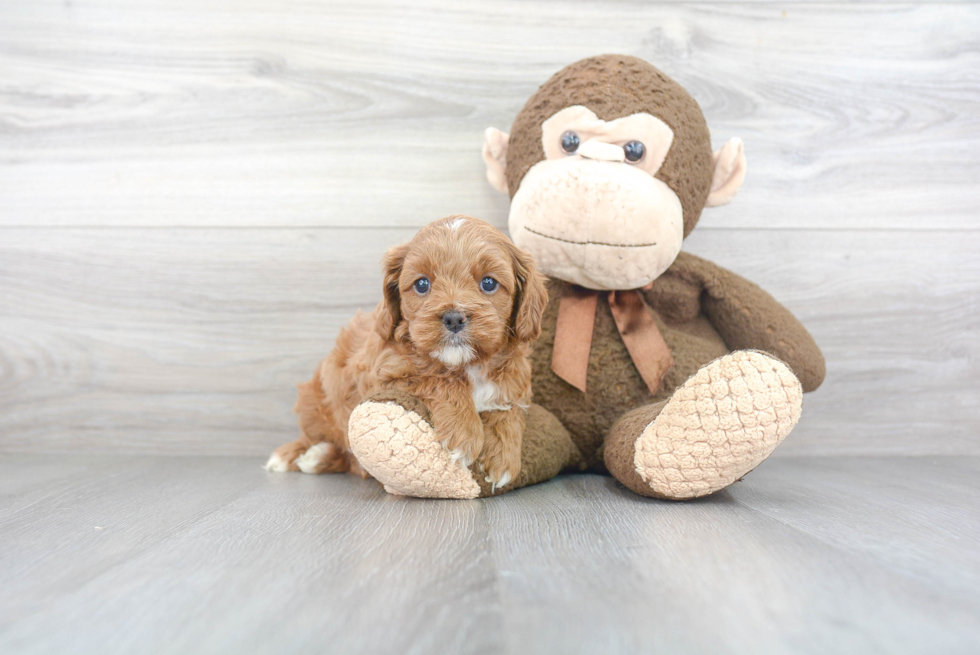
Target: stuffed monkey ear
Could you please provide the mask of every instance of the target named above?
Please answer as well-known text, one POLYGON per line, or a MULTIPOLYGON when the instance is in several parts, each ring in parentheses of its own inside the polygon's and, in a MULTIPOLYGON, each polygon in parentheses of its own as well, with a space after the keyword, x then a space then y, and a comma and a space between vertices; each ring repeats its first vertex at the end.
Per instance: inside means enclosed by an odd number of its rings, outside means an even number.
POLYGON ((747 165, 742 141, 738 138, 732 138, 719 150, 714 153, 714 172, 710 191, 705 206, 712 207, 727 204, 735 197, 745 178, 747 165))
POLYGON ((489 183, 497 190, 503 193, 509 192, 505 174, 506 164, 506 157, 509 139, 510 135, 492 127, 485 130, 485 141, 481 152, 486 165, 486 173, 489 183))
POLYGON ((401 321, 400 295, 399 280, 404 260, 410 247, 407 243, 390 248, 382 259, 383 289, 382 309, 377 317, 376 330, 387 341, 391 341, 394 337, 395 329, 401 321))

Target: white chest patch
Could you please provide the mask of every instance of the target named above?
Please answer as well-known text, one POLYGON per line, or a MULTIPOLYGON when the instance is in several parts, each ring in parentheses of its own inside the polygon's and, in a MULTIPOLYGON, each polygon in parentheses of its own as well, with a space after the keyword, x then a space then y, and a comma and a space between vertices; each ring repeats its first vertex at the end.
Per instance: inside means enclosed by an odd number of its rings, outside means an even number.
POLYGON ((506 400, 499 397, 500 391, 498 386, 486 378, 485 371, 482 366, 468 366, 466 371, 472 386, 472 395, 475 406, 478 412, 489 411, 503 411, 511 409, 511 405, 502 403, 506 400))

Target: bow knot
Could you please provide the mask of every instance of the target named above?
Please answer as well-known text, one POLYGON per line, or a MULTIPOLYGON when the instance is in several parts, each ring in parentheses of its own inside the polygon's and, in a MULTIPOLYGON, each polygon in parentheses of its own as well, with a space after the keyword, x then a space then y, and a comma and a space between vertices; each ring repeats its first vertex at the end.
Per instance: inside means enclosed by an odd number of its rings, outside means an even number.
MULTIPOLYGON (((658 391, 666 374, 674 363, 668 347, 654 320, 652 312, 645 302, 640 289, 607 292, 609 306, 619 332, 633 362, 653 396, 658 391)), ((560 300, 551 368, 561 378, 584 393, 586 389, 586 381, 599 292, 574 285, 567 285, 560 300)))

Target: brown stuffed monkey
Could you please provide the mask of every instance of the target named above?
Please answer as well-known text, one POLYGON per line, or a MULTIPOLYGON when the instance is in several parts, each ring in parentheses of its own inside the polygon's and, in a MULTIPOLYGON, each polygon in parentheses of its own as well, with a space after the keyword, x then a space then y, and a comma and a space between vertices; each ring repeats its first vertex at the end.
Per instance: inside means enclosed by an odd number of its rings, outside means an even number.
POLYGON ((488 128, 483 152, 490 184, 511 196, 509 227, 514 242, 532 255, 539 269, 549 277, 549 301, 533 356, 534 405, 529 408, 520 475, 506 487, 493 489, 475 464, 468 470, 449 456, 430 426, 426 407, 414 397, 390 393, 375 396, 356 408, 349 425, 350 446, 362 465, 392 493, 426 497, 473 498, 537 483, 569 469, 608 472, 637 494, 680 500, 706 495, 730 485, 762 462, 794 427, 800 416, 802 392, 816 389, 824 379, 825 361, 811 336, 791 313, 756 285, 701 258, 681 252, 682 240, 694 229, 703 208, 729 203, 743 183, 746 167, 741 141, 734 138, 713 154, 708 127, 697 103, 680 85, 649 64, 632 56, 606 55, 578 61, 555 74, 528 101, 515 120, 510 135, 488 128))

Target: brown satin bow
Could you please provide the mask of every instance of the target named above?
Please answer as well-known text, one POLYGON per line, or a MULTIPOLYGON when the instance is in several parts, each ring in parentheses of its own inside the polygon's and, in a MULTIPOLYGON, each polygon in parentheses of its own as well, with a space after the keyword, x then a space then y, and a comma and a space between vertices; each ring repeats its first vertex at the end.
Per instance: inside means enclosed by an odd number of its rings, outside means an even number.
MULTIPOLYGON (((622 339, 635 366, 652 394, 657 392, 664 377, 674 363, 669 350, 639 289, 608 292, 609 306, 622 339)), ((568 284, 560 300, 551 368, 558 376, 583 392, 586 390, 586 381, 599 292, 568 284)))

